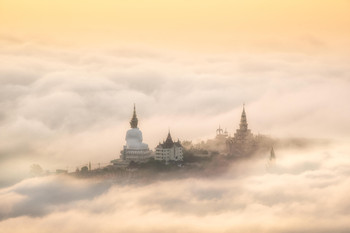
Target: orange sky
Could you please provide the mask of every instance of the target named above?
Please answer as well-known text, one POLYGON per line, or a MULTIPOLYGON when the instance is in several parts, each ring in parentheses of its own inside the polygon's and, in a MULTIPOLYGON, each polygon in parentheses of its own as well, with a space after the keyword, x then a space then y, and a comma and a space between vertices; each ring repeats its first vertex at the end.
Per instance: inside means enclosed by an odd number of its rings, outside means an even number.
POLYGON ((206 1, 202 0, 130 0, 126 1, 114 0, 62 0, 58 1, 36 0, 0 0, 0 19, 1 25, 0 32, 2 36, 19 38, 25 41, 54 42, 60 44, 98 46, 120 44, 134 44, 149 45, 168 48, 195 49, 210 51, 228 51, 240 49, 277 50, 288 51, 297 49, 301 51, 340 51, 349 46, 350 34, 350 0, 283 0, 247 0, 243 1, 227 0, 206 1))

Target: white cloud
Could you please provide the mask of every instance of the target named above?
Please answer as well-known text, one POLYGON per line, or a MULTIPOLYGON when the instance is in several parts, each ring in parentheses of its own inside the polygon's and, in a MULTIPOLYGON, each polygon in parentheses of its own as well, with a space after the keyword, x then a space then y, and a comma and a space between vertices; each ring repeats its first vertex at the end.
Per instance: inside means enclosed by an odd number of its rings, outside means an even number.
POLYGON ((176 232, 180 231, 193 232, 335 232, 346 232, 349 227, 350 202, 347 197, 350 181, 348 177, 350 160, 341 154, 349 151, 346 145, 334 144, 310 149, 303 148, 290 150, 276 149, 277 161, 275 168, 265 170, 266 156, 253 160, 232 164, 230 171, 219 176, 208 178, 192 178, 173 180, 164 180, 146 184, 113 184, 107 180, 88 180, 57 176, 44 177, 25 180, 13 186, 0 190, 1 221, 0 226, 4 231, 19 232, 125 232, 176 232))
POLYGON ((232 133, 238 125, 242 103, 246 101, 249 124, 254 133, 263 133, 275 136, 292 136, 334 138, 348 137, 348 122, 350 111, 345 107, 349 98, 349 70, 347 57, 312 57, 300 54, 250 54, 196 55, 146 49, 76 50, 58 49, 30 44, 17 43, 5 46, 1 58, 4 62, 0 66, 0 138, 3 143, 0 151, 3 161, 14 166, 10 168, 0 167, 7 172, 16 171, 16 167, 29 167, 33 163, 39 163, 51 170, 68 166, 72 169, 91 160, 98 162, 107 162, 116 157, 124 142, 124 134, 127 129, 133 103, 137 104, 138 114, 145 141, 153 148, 163 138, 169 126, 179 139, 195 139, 213 137, 215 128, 220 124, 232 133))

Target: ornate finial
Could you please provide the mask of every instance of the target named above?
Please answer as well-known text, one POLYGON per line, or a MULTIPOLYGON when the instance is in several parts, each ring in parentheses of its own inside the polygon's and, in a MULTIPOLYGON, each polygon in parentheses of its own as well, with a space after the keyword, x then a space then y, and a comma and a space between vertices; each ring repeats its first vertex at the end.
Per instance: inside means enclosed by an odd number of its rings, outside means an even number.
POLYGON ((171 138, 170 127, 168 127, 168 134, 167 138, 171 138))
POLYGON ((138 124, 138 121, 136 113, 136 108, 134 103, 134 109, 132 118, 130 122, 131 129, 132 128, 137 128, 138 124))
POLYGON ((221 129, 221 125, 219 125, 219 127, 216 131, 217 136, 218 135, 221 135, 223 133, 223 129, 221 129))

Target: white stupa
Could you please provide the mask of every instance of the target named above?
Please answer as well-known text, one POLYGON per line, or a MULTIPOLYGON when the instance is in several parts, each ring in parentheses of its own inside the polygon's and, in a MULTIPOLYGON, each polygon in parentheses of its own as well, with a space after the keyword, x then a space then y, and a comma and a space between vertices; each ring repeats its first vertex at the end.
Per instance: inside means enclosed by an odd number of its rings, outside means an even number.
POLYGON ((147 159, 151 157, 151 152, 148 147, 149 146, 141 141, 143 141, 142 132, 139 130, 138 125, 138 121, 136 113, 135 104, 132 118, 130 122, 131 129, 128 130, 126 134, 125 141, 126 139, 126 145, 124 145, 122 152, 121 150, 121 155, 120 157, 122 160, 140 162, 147 161, 147 159))

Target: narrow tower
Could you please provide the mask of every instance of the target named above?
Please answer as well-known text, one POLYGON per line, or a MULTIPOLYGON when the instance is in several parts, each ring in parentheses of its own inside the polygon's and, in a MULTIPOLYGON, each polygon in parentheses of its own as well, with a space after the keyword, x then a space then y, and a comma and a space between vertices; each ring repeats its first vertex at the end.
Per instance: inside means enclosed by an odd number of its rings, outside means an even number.
POLYGON ((268 162, 267 160, 266 169, 269 171, 273 171, 272 168, 273 170, 276 164, 276 158, 274 150, 274 148, 272 147, 270 152, 270 156, 268 162))
POLYGON ((234 134, 234 137, 228 140, 227 145, 228 145, 229 153, 236 156, 249 155, 252 150, 253 152, 254 148, 254 137, 249 128, 248 130, 248 126, 247 119, 245 109, 245 104, 243 104, 243 110, 241 116, 239 127, 234 134))
POLYGON ((245 104, 243 104, 243 110, 241 115, 240 126, 240 130, 243 131, 247 131, 248 127, 246 115, 245 110, 245 104))
POLYGON ((137 120, 136 109, 135 105, 134 103, 134 107, 132 119, 131 118, 130 124, 131 128, 137 128, 138 124, 138 118, 137 120))
POLYGON ((274 148, 272 147, 270 152, 270 156, 269 160, 272 161, 274 161, 276 158, 274 150, 274 148))

